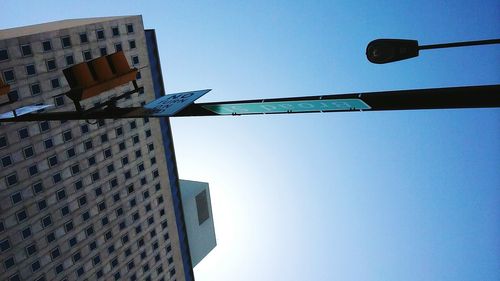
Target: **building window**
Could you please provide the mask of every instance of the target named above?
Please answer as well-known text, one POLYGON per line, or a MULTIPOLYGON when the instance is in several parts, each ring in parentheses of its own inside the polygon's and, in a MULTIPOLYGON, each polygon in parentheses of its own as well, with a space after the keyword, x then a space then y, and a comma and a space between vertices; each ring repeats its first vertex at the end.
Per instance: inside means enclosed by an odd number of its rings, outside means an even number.
POLYGON ((59 172, 55 174, 52 177, 54 184, 55 184, 61 181, 62 179, 61 173, 59 172))
POLYGON ((43 192, 43 186, 41 182, 37 182, 32 185, 33 192, 35 195, 39 193, 43 192))
POLYGON ((103 218, 102 217, 101 222, 102 226, 104 226, 108 224, 109 222, 109 220, 107 216, 103 218))
POLYGON ((133 144, 135 144, 139 143, 140 140, 138 135, 134 135, 132 138, 133 142, 133 144))
POLYGON ((98 29, 100 30, 96 30, 96 34, 97 40, 104 40, 105 38, 105 36, 104 29, 98 29))
POLYGON ((83 221, 88 221, 86 220, 90 219, 90 213, 87 211, 83 213, 82 216, 83 221))
POLYGON ((92 251, 96 249, 97 248, 97 244, 96 241, 94 241, 89 244, 89 249, 92 251))
POLYGON ((118 26, 114 26, 116 27, 112 27, 112 35, 114 36, 118 36, 120 35, 118 26))
POLYGON ((44 52, 51 51, 52 49, 51 41, 49 40, 45 41, 43 41, 42 44, 43 50, 44 52))
POLYGON ((30 87, 31 95, 34 96, 41 94, 41 88, 39 83, 38 82, 36 83, 30 84, 30 87))
POLYGON ((47 121, 43 121, 39 123, 39 127, 41 132, 44 132, 49 130, 50 128, 49 122, 47 121))
POLYGON ((100 176, 99 177, 99 172, 97 171, 93 173, 92 172, 91 177, 93 182, 95 182, 99 180, 100 176))
POLYGON ((105 236, 105 240, 107 241, 111 239, 112 237, 112 233, 113 232, 110 231, 106 232, 104 236, 105 236))
POLYGON ((11 68, 10 70, 7 70, 3 71, 3 74, 5 82, 9 83, 10 82, 15 82, 15 77, 14 72, 11 68))
POLYGON ((8 186, 12 186, 18 183, 18 178, 16 173, 15 172, 11 174, 6 177, 6 179, 8 186))
POLYGON ((145 164, 141 163, 137 165, 137 168, 139 173, 145 170, 144 165, 145 164))
POLYGON ((68 206, 63 206, 65 207, 62 207, 60 211, 61 211, 61 215, 64 216, 68 215, 70 212, 70 210, 68 206))
POLYGON ((7 49, 0 49, 0 61, 8 60, 9 58, 7 49))
POLYGON ((27 255, 30 256, 37 252, 37 250, 36 243, 35 245, 34 243, 30 245, 25 248, 27 255))
POLYGON ((90 166, 94 165, 96 164, 96 160, 95 156, 92 156, 87 159, 89 167, 90 166))
POLYGON ((156 164, 156 157, 152 157, 150 160, 151 164, 152 165, 156 164))
POLYGON ((115 51, 117 52, 122 51, 123 47, 122 49, 122 44, 120 43, 116 43, 115 46, 115 51))
POLYGON ((75 190, 79 190, 83 188, 83 182, 81 179, 77 181, 74 183, 75 190))
POLYGON ((133 66, 134 65, 138 65, 139 63, 139 57, 136 55, 131 57, 132 61, 133 66))
POLYGON ((124 173, 125 179, 130 179, 131 177, 131 173, 129 170, 124 173))
POLYGON ((130 200, 129 203, 131 207, 137 206, 136 205, 136 199, 134 198, 130 200))
POLYGON ((105 143, 108 142, 108 135, 105 133, 100 136, 101 142, 101 143, 105 143))
POLYGON ((38 169, 36 164, 32 164, 34 165, 29 166, 28 171, 29 175, 32 176, 36 175, 38 173, 38 169))
POLYGON ((12 204, 14 205, 22 201, 23 199, 21 193, 22 192, 17 192, 11 195, 12 204))
POLYGON ((103 188, 99 187, 95 189, 95 193, 96 197, 102 195, 102 189, 103 188))
POLYGON ((32 146, 28 146, 28 147, 23 148, 23 152, 25 159, 27 159, 33 156, 34 155, 34 151, 32 146))
POLYGON ((44 140, 44 146, 46 150, 52 148, 53 146, 53 141, 50 137, 49 139, 44 140))
POLYGON ((126 26, 127 30, 127 34, 128 32, 129 34, 134 32, 134 29, 133 24, 127 24, 126 26))
POLYGON ((66 142, 71 141, 72 139, 72 134, 71 130, 66 130, 68 131, 63 132, 63 141, 66 142))
POLYGON ((33 263, 31 265, 32 272, 35 272, 39 270, 41 266, 40 267, 40 263, 38 260, 33 263))
POLYGON ((57 67, 55 59, 50 59, 46 60, 46 63, 47 71, 52 71, 57 69, 57 67))
POLYGON ((100 51, 100 55, 102 56, 106 56, 107 54, 107 49, 104 45, 104 47, 100 47, 99 49, 100 51))
POLYGON ((31 56, 32 54, 32 50, 30 44, 25 44, 20 46, 21 50, 22 57, 23 56, 31 56))
POLYGON ((124 166, 128 164, 129 163, 128 156, 124 156, 121 160, 122 165, 124 166))
POLYGON ((103 151, 104 157, 106 159, 112 156, 111 148, 108 148, 103 151))
POLYGON ((84 142, 84 146, 86 150, 91 150, 93 147, 92 141, 93 140, 89 139, 84 142))
POLYGON ((84 61, 88 61, 92 59, 92 55, 91 50, 86 50, 82 52, 82 56, 83 54, 84 61))
POLYGON ((49 166, 52 167, 58 164, 58 160, 56 155, 52 155, 54 156, 50 156, 48 159, 49 166))
POLYGON ((77 243, 78 242, 76 238, 77 237, 72 237, 69 241, 69 243, 70 247, 74 247, 77 243))
POLYGON ((135 40, 130 40, 129 43, 129 48, 131 49, 135 49, 136 48, 136 44, 135 40))
POLYGON ((87 199, 85 195, 81 196, 78 200, 80 207, 86 205, 87 203, 87 199))
POLYGON ((29 64, 31 65, 26 65, 25 67, 26 73, 28 76, 35 75, 36 73, 35 65, 33 64, 29 64))
POLYGON ((100 263, 101 261, 100 256, 98 255, 94 256, 92 259, 93 265, 96 265, 100 263))
MULTIPOLYGON (((51 85, 53 89, 59 88, 60 87, 60 83, 58 78, 53 78, 55 79, 51 79, 51 85)), ((61 95, 60 97, 62 97, 61 95)))
POLYGON ((64 97, 62 96, 58 96, 54 98, 54 102, 56 106, 63 106, 64 104, 64 97))
POLYGON ((7 156, 2 157, 1 162, 2 162, 2 166, 5 167, 6 167, 12 164, 12 160, 10 156, 11 155, 7 155, 7 156))
POLYGON ((70 219, 70 221, 66 222, 64 226, 65 228, 66 233, 67 233, 73 229, 74 227, 73 223, 70 219))
POLYGON ((66 150, 66 154, 68 159, 74 157, 76 154, 75 150, 72 146, 72 148, 68 148, 70 149, 66 150))
POLYGON ((90 236, 95 233, 94 232, 93 226, 89 226, 85 231, 87 236, 90 236))
POLYGON ((140 149, 139 149, 135 151, 135 155, 136 159, 138 159, 142 157, 142 153, 140 149))
POLYGON ((57 198, 58 200, 62 200, 63 199, 66 197, 66 194, 64 189, 61 189, 56 192, 57 198))
POLYGON ((8 239, 6 239, 0 242, 0 249, 3 253, 4 252, 10 249, 11 247, 10 243, 8 239))
POLYGON ((72 165, 71 168, 72 175, 76 175, 76 174, 80 173, 80 170, 78 162, 77 164, 72 165))
POLYGON ((62 37, 61 38, 61 42, 62 48, 68 48, 72 46, 70 36, 64 36, 62 37))
POLYGON ((73 55, 66 55, 65 59, 66 61, 66 65, 73 65, 74 63, 74 59, 73 55))
POLYGON ((112 188, 113 188, 119 185, 118 184, 117 178, 114 178, 109 181, 111 189, 112 188))
POLYGON ((3 148, 9 145, 8 144, 7 137, 5 135, 1 135, 3 136, 0 136, 0 148, 3 148))
POLYGON ((81 258, 81 254, 80 252, 76 252, 72 257, 74 263, 78 262, 81 258))
POLYGON ((80 36, 80 43, 88 43, 88 37, 86 33, 80 33, 79 38, 80 36))
POLYGON ((141 73, 139 70, 136 75, 136 80, 140 80, 142 77, 141 73))
POLYGON ((52 259, 53 260, 59 257, 60 255, 60 251, 58 247, 57 247, 53 249, 52 249, 50 254, 52 259))
POLYGON ((122 151, 126 149, 126 147, 125 142, 120 142, 119 145, 119 150, 122 151))
POLYGON ((39 210, 40 211, 44 210, 47 206, 47 204, 45 200, 43 199, 38 202, 37 201, 37 205, 39 210))
POLYGON ((152 143, 148 144, 148 148, 149 152, 150 152, 154 150, 154 145, 155 144, 152 143))
POLYGON ((120 127, 117 127, 115 131, 116 131, 116 134, 117 136, 121 136, 123 133, 123 129, 120 125, 120 127))

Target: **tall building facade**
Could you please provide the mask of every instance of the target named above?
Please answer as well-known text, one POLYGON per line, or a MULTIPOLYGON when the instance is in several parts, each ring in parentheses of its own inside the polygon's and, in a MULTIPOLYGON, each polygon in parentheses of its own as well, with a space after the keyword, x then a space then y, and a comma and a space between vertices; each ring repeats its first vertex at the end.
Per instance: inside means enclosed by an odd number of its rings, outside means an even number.
MULTIPOLYGON (((0 280, 194 280, 192 265, 183 213, 171 133, 168 119, 145 119, 138 119, 5 123, 0 125, 0 280)), ((3 80, 11 86, 11 96, 19 98, 17 102, 2 107, 0 111, 4 112, 27 105, 44 103, 54 104, 53 110, 74 110, 74 104, 62 94, 70 89, 62 71, 66 67, 121 50, 125 53, 130 65, 139 69, 136 82, 145 89, 120 102, 119 106, 142 105, 165 94, 154 30, 144 30, 141 16, 114 17, 68 20, 10 29, 0 31, 0 69, 3 80)), ((126 84, 83 102, 83 106, 88 107, 133 89, 132 85, 126 84)))

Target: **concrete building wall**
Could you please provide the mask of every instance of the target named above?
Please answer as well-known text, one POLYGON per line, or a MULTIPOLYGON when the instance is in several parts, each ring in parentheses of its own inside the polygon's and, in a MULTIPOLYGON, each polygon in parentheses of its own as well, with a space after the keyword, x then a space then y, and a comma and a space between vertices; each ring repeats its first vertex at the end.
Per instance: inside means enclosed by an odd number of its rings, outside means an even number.
MULTIPOLYGON (((120 120, 107 120, 89 124, 85 121, 12 123, 0 125, 0 215, 0 280, 96 280, 184 280, 184 272, 170 190, 160 124, 156 119, 126 119, 120 120)), ((93 59, 99 57, 105 49, 109 55, 121 46, 131 66, 136 59, 141 76, 137 83, 144 88, 144 92, 120 103, 120 106, 145 104, 154 98, 143 24, 140 16, 87 19, 83 25, 65 22, 56 30, 57 22, 20 30, 21 37, 12 37, 16 29, 0 31, 0 50, 7 50, 9 59, 0 61, 0 72, 4 76, 12 70, 16 80, 8 82, 19 97, 19 102, 0 108, 3 112, 26 105, 41 103, 56 103, 56 110, 71 110, 75 107, 67 97, 53 98, 69 89, 62 72, 72 57, 74 63, 83 62, 88 51, 93 59), (23 56, 21 46, 30 44, 32 55, 23 56), (26 68, 33 64, 37 73, 29 75, 26 68), (44 50, 43 42, 51 41, 52 50, 44 50), (63 47, 63 39, 70 37, 71 46, 63 47), (80 34, 86 34, 88 42, 81 42, 80 34), (52 70, 47 67, 55 59, 56 68, 52 70), (96 38, 101 29, 104 33, 104 39, 96 38), (113 28, 118 28, 119 34, 113 35, 113 28), (39 85, 41 93, 34 93, 39 85), (130 25, 134 31, 127 30, 130 25)), ((122 86, 82 103, 87 107, 132 89, 132 84, 122 86)))

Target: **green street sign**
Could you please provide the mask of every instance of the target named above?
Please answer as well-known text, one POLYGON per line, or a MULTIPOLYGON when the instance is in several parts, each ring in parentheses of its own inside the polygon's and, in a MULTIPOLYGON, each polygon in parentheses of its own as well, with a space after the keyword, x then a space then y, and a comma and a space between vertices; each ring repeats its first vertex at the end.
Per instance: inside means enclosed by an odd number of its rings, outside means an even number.
POLYGON ((324 100, 278 101, 272 102, 240 103, 210 104, 208 105, 203 105, 203 107, 217 114, 222 115, 245 114, 280 113, 287 113, 314 112, 335 111, 358 110, 366 110, 372 108, 360 99, 326 99, 324 100))

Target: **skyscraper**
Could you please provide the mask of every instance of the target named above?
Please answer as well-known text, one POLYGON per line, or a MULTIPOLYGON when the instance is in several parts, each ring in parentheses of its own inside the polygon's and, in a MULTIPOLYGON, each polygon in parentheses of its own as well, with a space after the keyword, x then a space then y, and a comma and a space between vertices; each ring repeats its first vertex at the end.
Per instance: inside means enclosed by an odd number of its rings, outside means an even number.
MULTIPOLYGON (((0 262, 0 280, 194 280, 193 269, 186 228, 170 128, 168 119, 133 119, 72 121, 50 121, 0 124, 0 262)), ((10 96, 19 100, 0 109, 1 113, 26 105, 45 103, 55 104, 53 110, 73 110, 75 105, 63 94, 70 88, 61 70, 76 64, 118 51, 124 51, 130 65, 138 69, 137 82, 144 90, 120 102, 121 106, 142 105, 165 94, 154 30, 144 30, 141 16, 125 16, 68 20, 15 28, 0 31, 0 69, 3 80, 11 86, 10 96)), ((132 89, 132 85, 126 84, 85 101, 81 104, 87 108, 132 89)))

